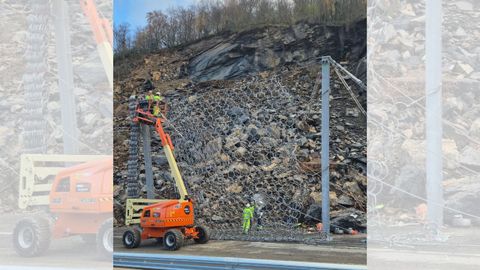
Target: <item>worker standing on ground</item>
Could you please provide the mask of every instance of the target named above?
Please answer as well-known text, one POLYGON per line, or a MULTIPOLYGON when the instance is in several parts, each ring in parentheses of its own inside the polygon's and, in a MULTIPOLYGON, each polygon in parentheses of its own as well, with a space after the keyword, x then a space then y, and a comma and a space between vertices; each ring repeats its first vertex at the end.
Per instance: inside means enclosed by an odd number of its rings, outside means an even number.
POLYGON ((247 203, 245 208, 243 210, 243 233, 246 234, 248 233, 250 229, 254 211, 254 206, 251 206, 250 203, 247 203))
POLYGON ((251 205, 251 211, 252 213, 250 223, 250 227, 253 227, 255 219, 256 206, 256 202, 254 201, 252 201, 250 205, 251 205))
POLYGON ((258 230, 262 230, 263 228, 263 224, 262 220, 263 214, 263 202, 261 201, 259 201, 259 205, 255 204, 254 212, 254 216, 256 221, 256 226, 258 230))

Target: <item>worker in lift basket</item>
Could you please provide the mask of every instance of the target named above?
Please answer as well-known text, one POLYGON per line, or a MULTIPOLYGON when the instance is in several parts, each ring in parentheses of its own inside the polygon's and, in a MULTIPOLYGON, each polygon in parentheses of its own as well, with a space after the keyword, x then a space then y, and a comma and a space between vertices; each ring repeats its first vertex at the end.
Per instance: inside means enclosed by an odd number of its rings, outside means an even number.
POLYGON ((146 96, 145 95, 145 99, 148 103, 148 108, 152 108, 152 106, 154 103, 154 95, 152 90, 149 90, 146 96))
POLYGON ((245 208, 243 210, 243 233, 246 234, 249 232, 251 224, 251 222, 253 218, 254 210, 254 206, 251 206, 250 203, 247 203, 245 208))
POLYGON ((153 110, 153 115, 157 117, 160 113, 160 104, 163 100, 163 98, 160 93, 161 92, 157 92, 156 95, 153 96, 154 105, 153 110))

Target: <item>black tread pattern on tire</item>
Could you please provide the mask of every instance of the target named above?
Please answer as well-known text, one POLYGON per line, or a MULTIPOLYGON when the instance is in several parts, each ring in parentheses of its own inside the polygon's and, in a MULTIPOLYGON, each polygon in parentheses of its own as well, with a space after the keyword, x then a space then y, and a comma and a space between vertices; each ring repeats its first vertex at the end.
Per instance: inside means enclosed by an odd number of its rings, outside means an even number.
POLYGON ((210 235, 210 231, 207 227, 202 225, 199 225, 194 227, 197 229, 198 231, 198 229, 203 230, 203 232, 204 234, 198 238, 194 239, 195 243, 202 244, 208 243, 210 235))
POLYGON ((165 249, 167 250, 171 250, 172 251, 177 250, 183 246, 184 242, 184 237, 181 231, 177 229, 170 229, 165 233, 164 238, 163 244, 165 249), (175 242, 174 245, 170 246, 167 246, 166 240, 167 242, 167 237, 169 234, 173 234, 175 238, 175 242))
POLYGON ((50 223, 48 219, 41 217, 29 217, 21 220, 16 224, 13 235, 13 242, 15 250, 20 256, 25 257, 31 257, 38 256, 45 252, 48 248, 51 240, 51 236, 50 223), (18 234, 20 230, 26 226, 31 227, 33 231, 34 237, 32 247, 25 249, 20 246, 18 242, 18 234))
POLYGON ((141 231, 136 228, 131 228, 124 232, 124 233, 122 237, 122 241, 125 247, 130 249, 135 248, 136 248, 140 245, 141 241, 141 231), (127 245, 124 240, 127 233, 132 234, 133 236, 133 242, 131 245, 127 245))
MULTIPOLYGON (((103 222, 98 231, 96 238, 96 247, 99 255, 104 258, 111 258, 113 254, 110 251, 106 250, 103 244, 103 236, 106 231, 110 229, 114 230, 113 229, 113 218, 109 218, 103 222)), ((112 233, 112 238, 113 236, 113 231, 112 233)), ((112 240, 112 245, 113 243, 113 238, 112 240)))

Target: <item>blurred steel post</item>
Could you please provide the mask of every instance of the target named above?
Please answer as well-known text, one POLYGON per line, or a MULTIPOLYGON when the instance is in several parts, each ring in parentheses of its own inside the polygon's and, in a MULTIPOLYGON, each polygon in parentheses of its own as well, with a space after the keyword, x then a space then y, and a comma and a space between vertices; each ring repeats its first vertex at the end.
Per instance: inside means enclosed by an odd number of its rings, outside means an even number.
POLYGON ((144 153, 145 169, 146 184, 147 194, 147 199, 154 199, 154 195, 153 188, 154 190, 153 179, 152 165, 151 150, 151 136, 150 127, 146 125, 140 125, 142 126, 141 131, 143 135, 143 149, 144 153))
POLYGON ((322 62, 322 106, 321 141, 321 168, 322 170, 321 174, 322 178, 322 218, 323 230, 326 234, 328 239, 330 232, 330 217, 329 186, 329 117, 329 105, 330 83, 330 64, 329 57, 322 57, 321 64, 322 62))
POLYGON ((436 224, 438 228, 443 225, 443 201, 442 174, 443 170, 442 157, 442 0, 426 0, 426 43, 425 47, 426 51, 426 141, 426 184, 428 207, 428 220, 430 224, 436 224))
POLYGON ((73 70, 71 52, 70 30, 69 25, 70 24, 67 3, 63 0, 53 0, 53 10, 55 31, 56 47, 56 52, 58 68, 58 83, 60 99, 61 117, 63 132, 63 148, 65 154, 79 154, 78 141, 77 121, 76 114, 75 97, 73 91, 74 87, 73 76, 73 70))

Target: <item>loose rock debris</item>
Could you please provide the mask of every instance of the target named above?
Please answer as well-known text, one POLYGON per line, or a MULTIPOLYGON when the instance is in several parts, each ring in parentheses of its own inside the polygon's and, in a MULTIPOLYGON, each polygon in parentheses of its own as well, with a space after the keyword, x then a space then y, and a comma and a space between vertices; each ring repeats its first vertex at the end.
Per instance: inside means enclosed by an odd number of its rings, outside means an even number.
MULTIPOLYGON (((266 27, 260 30, 237 34, 245 36, 234 38, 216 36, 178 49, 161 52, 140 58, 119 60, 115 64, 122 68, 115 85, 115 176, 115 217, 117 226, 123 226, 129 138, 128 98, 133 94, 142 95, 141 85, 151 71, 153 82, 164 95, 169 106, 166 125, 175 147, 174 153, 188 190, 196 203, 196 219, 214 229, 214 238, 274 241, 303 241, 312 243, 321 238, 315 227, 321 220, 320 154, 321 146, 321 99, 314 89, 321 66, 312 54, 286 65, 280 65, 233 76, 228 67, 222 70, 222 63, 200 71, 192 68, 201 53, 213 47, 218 48, 235 40, 269 39, 268 33, 281 34, 286 29, 266 27), (263 215, 264 230, 254 229, 249 236, 240 236, 242 211, 246 203, 255 200, 263 215)), ((355 103, 332 71, 331 112, 331 150, 330 154, 332 225, 344 229, 366 230, 366 119, 358 111, 355 103)), ((176 192, 157 136, 152 133, 155 191, 157 198, 177 198, 176 192)), ((338 53, 339 60, 348 61, 347 67, 354 70, 361 65, 363 55, 354 48, 366 38, 359 35, 359 39, 346 48, 344 53, 338 53)), ((295 41, 293 47, 318 46, 321 54, 324 38, 314 36, 295 41)), ((146 196, 144 166, 140 165, 139 178, 144 196, 146 196)), ((300 25, 308 32, 313 32, 318 26, 300 25)), ((284 41, 271 39, 272 47, 284 41)), ((140 164, 144 161, 140 153, 140 164)))

